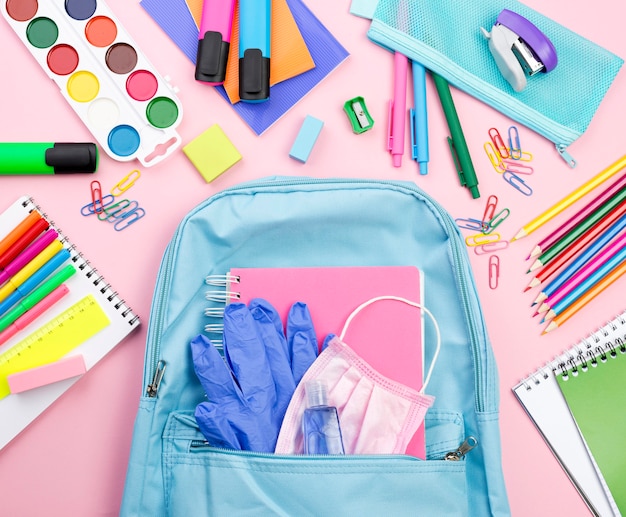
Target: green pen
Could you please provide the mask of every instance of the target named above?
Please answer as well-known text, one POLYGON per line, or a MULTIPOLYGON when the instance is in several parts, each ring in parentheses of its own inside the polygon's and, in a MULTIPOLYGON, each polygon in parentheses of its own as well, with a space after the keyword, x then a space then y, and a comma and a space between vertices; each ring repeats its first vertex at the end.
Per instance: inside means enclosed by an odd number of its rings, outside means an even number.
POLYGON ((41 175, 75 173, 92 173, 96 171, 99 159, 97 146, 93 143, 0 143, 0 175, 26 175, 30 174, 41 175))
POLYGON ((70 264, 62 269, 27 296, 22 299, 13 309, 0 318, 0 332, 6 328, 18 318, 34 306, 74 274, 76 270, 74 266, 70 264))
POLYGON ((479 198, 478 181, 463 132, 453 100, 448 82, 436 73, 431 71, 434 81, 451 135, 448 140, 459 178, 462 186, 466 186, 470 191, 473 199, 479 198))

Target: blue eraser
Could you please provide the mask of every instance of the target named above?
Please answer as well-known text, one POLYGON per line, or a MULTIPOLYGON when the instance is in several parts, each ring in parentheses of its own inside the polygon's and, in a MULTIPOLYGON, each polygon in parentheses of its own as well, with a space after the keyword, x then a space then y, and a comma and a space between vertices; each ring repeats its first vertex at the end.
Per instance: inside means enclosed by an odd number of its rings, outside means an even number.
POLYGON ((320 120, 308 115, 307 115, 290 150, 289 156, 304 163, 306 162, 321 131, 324 123, 320 120))

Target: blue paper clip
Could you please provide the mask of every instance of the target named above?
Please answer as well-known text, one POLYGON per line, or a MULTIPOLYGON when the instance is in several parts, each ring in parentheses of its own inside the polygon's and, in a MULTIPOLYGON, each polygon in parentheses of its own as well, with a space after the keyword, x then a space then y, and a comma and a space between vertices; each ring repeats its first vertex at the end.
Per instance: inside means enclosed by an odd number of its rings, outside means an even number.
POLYGON ((114 223, 114 229, 117 231, 121 231, 133 224, 138 220, 145 216, 145 210, 140 207, 136 207, 135 209, 129 212, 125 213, 125 215, 114 223))
POLYGON ((489 270, 488 274, 489 282, 489 287, 492 289, 496 289, 498 285, 499 275, 499 271, 500 261, 498 255, 492 255, 489 259, 489 265, 488 263, 489 270))
POLYGON ((525 183, 520 177, 510 171, 505 171, 502 176, 504 180, 524 195, 529 196, 533 194, 532 188, 525 183))
POLYGON ((115 216, 125 210, 130 204, 130 200, 126 199, 121 200, 112 204, 105 208, 102 212, 98 214, 98 219, 103 221, 106 220, 111 220, 115 218, 115 216))
POLYGON ((456 218, 455 221, 458 227, 461 228, 479 231, 483 231, 485 228, 483 221, 477 219, 471 218, 464 219, 462 218, 456 218))
POLYGON ((511 126, 508 130, 508 138, 510 155, 512 159, 517 160, 521 159, 522 153, 518 129, 516 126, 511 126))
POLYGON ((86 216, 92 215, 98 213, 102 213, 102 210, 111 204, 114 200, 114 196, 111 194, 107 194, 101 198, 96 200, 97 206, 92 202, 85 205, 81 209, 81 215, 86 216))

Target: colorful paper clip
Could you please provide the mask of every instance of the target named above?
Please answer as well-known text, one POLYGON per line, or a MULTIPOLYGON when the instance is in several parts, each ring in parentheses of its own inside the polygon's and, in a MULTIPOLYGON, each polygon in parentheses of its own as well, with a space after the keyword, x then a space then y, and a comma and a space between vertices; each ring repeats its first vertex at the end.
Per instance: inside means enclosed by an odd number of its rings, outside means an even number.
POLYGON ((499 241, 501 238, 500 234, 496 233, 492 233, 487 235, 482 233, 467 236, 465 241, 468 246, 478 246, 494 242, 499 241))
POLYGON ((489 286, 491 289, 495 289, 498 287, 500 263, 499 256, 495 255, 490 256, 488 266, 489 270, 488 274, 489 280, 489 286))
POLYGON ((500 156, 496 151, 491 142, 486 142, 484 145, 484 149, 495 171, 501 174, 506 170, 505 165, 500 156))
MULTIPOLYGON (((533 156, 532 153, 526 151, 522 151, 519 158, 517 158, 517 161, 529 162, 533 160, 533 156)), ((508 151, 511 152, 511 150, 509 147, 508 151)))
POLYGON ((91 189, 91 194, 92 204, 95 213, 101 213, 103 208, 103 199, 101 185, 99 181, 93 180, 90 185, 91 189))
POLYGON ((123 199, 115 203, 114 203, 103 209, 102 213, 98 213, 98 219, 103 221, 106 220, 110 222, 127 209, 131 203, 129 199, 123 199))
POLYGON ((506 159, 510 157, 509 151, 504 142, 499 132, 496 128, 490 128, 488 133, 495 148, 499 155, 502 159, 506 159))
POLYGON ((508 208, 504 208, 490 220, 486 223, 487 225, 487 230, 483 230, 483 233, 488 234, 490 233, 506 219, 510 215, 510 211, 508 208))
POLYGON ((487 200, 487 202, 484 213, 482 219, 482 230, 485 234, 489 226, 489 222, 493 219, 497 205, 498 199, 496 195, 490 195, 487 200))
POLYGON ((518 176, 510 171, 505 171, 502 176, 503 176, 504 180, 524 195, 528 196, 532 195, 533 191, 531 187, 526 184, 523 179, 518 176))
POLYGON ((483 231, 485 228, 483 221, 477 219, 471 218, 456 218, 455 221, 458 227, 461 228, 479 231, 483 231))
POLYGON ((474 251, 476 255, 484 255, 488 254, 493 253, 500 250, 508 248, 509 242, 505 240, 501 240, 489 243, 474 247, 474 251))
POLYGON ((520 174, 528 175, 533 174, 534 170, 531 166, 523 164, 524 163, 517 162, 510 160, 504 160, 503 162, 506 170, 507 170, 513 173, 520 174))
MULTIPOLYGON (((97 206, 100 210, 100 212, 109 205, 114 202, 114 196, 111 194, 107 194, 101 198, 101 201, 98 201, 97 206)), ((81 213, 83 216, 87 216, 91 215, 96 214, 96 206, 93 201, 81 207, 81 213)))
POLYGON ((124 177, 116 184, 111 188, 111 194, 115 196, 119 196, 120 195, 134 185, 139 178, 141 174, 138 169, 134 169, 128 174, 124 177))
POLYGON ((145 216, 145 211, 142 207, 138 207, 133 210, 127 213, 121 218, 114 223, 114 229, 117 231, 121 231, 133 224, 138 220, 145 216))
POLYGON ((522 155, 522 151, 520 143, 519 133, 516 126, 511 126, 508 130, 508 138, 509 146, 508 150, 511 158, 515 160, 519 160, 522 155))

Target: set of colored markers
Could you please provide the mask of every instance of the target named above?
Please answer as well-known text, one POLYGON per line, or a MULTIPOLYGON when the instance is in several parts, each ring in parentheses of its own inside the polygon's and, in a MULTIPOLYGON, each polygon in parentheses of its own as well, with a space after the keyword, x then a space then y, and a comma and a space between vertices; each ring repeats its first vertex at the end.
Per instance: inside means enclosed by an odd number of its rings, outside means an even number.
POLYGON ((0 345, 6 342, 19 331, 38 318, 69 291, 65 283, 77 271, 73 264, 66 264, 70 257, 70 252, 59 238, 58 233, 40 213, 34 210, 7 234, 0 242, 0 345))
POLYGON ((538 308, 535 315, 543 314, 543 322, 549 322, 542 333, 550 332, 562 325, 623 275, 626 271, 626 176, 623 170, 626 165, 626 155, 523 227, 513 240, 522 238, 549 221, 597 187, 612 178, 611 184, 543 239, 535 246, 528 258, 535 258, 528 271, 536 272, 525 291, 539 286, 540 292, 532 304, 538 308))

